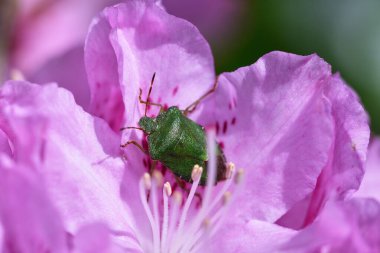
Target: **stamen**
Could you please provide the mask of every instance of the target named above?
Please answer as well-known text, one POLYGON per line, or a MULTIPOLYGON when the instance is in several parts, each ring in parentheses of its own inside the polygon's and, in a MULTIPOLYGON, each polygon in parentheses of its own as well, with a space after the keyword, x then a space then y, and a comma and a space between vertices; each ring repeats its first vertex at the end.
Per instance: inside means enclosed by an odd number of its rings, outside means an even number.
POLYGON ((154 178, 156 182, 158 187, 161 187, 163 183, 163 176, 161 172, 157 170, 154 170, 153 173, 153 178, 154 178))
POLYGON ((203 222, 203 227, 208 228, 211 224, 211 223, 210 219, 206 218, 203 222))
MULTIPOLYGON (((209 205, 208 206, 204 205, 202 205, 202 210, 201 208, 200 212, 202 211, 206 214, 211 212, 221 199, 224 195, 224 194, 230 187, 232 183, 232 180, 226 180, 222 188, 214 198, 213 202, 209 205)), ((194 226, 195 227, 199 226, 202 221, 203 220, 196 220, 194 226)), ((232 174, 231 177, 234 175, 235 171, 234 166, 233 168, 231 165, 230 170, 232 174)), ((203 213, 198 216, 201 217, 202 217, 203 213)))
POLYGON ((11 69, 10 74, 10 78, 13 80, 19 81, 23 81, 26 80, 25 77, 22 72, 18 69, 11 69))
POLYGON ((207 181, 203 192, 202 201, 200 208, 192 203, 202 178, 203 168, 198 165, 194 166, 191 174, 192 182, 190 190, 183 205, 183 194, 178 191, 172 192, 172 188, 169 182, 163 183, 163 175, 158 171, 153 171, 152 176, 146 173, 142 176, 139 186, 141 203, 148 218, 151 228, 152 238, 145 240, 146 236, 141 238, 141 234, 137 233, 144 251, 159 253, 196 252, 201 250, 210 237, 216 233, 219 228, 223 225, 229 209, 232 206, 233 198, 241 189, 243 184, 244 174, 243 170, 236 170, 234 163, 227 163, 226 180, 220 183, 223 185, 215 186, 216 174, 216 158, 215 154, 216 148, 213 136, 216 134, 212 133, 208 135, 208 152, 209 156, 207 176, 207 181), (162 192, 163 206, 158 206, 161 202, 161 197, 160 192, 162 192), (193 215, 189 215, 190 208, 193 215), (160 211, 163 216, 161 220, 160 216, 160 211), (147 196, 150 196, 148 201, 147 196))
MULTIPOLYGON (((226 217, 225 213, 227 213, 229 209, 230 207, 231 209, 231 198, 232 194, 230 192, 226 192, 229 196, 224 198, 229 198, 229 200, 223 202, 224 208, 220 208, 221 213, 220 214, 216 213, 214 217, 215 217, 216 222, 212 229, 211 234, 210 232, 211 237, 220 227, 223 224, 226 217), (216 220, 219 215, 220 219, 216 220)), ((241 192, 243 185, 242 183, 244 179, 244 171, 243 169, 239 169, 236 174, 235 176, 235 180, 234 180, 237 187, 234 190, 234 194, 237 195, 241 192)))
POLYGON ((226 210, 226 208, 225 208, 230 202, 232 196, 231 192, 228 192, 228 191, 224 193, 222 201, 222 205, 213 216, 211 222, 212 223, 214 224, 223 214, 226 210))
POLYGON ((208 238, 210 230, 212 226, 212 223, 210 219, 209 218, 205 218, 202 223, 200 228, 194 236, 193 234, 192 240, 194 243, 189 244, 191 243, 186 244, 182 251, 183 252, 198 252, 198 250, 194 250, 194 248, 200 247, 203 246, 202 243, 201 239, 205 239, 206 237, 208 238))
MULTIPOLYGON (((212 226, 211 221, 209 218, 205 218, 202 223, 201 226, 200 230, 193 236, 194 242, 196 242, 200 240, 202 238, 208 238, 209 233, 211 226, 212 226)), ((206 240, 204 240, 202 244, 202 242, 190 244, 185 245, 185 247, 180 251, 183 252, 199 252, 199 249, 197 248, 201 248, 206 240)))
POLYGON ((172 193, 172 189, 170 183, 168 182, 167 181, 164 185, 164 194, 165 192, 164 196, 167 195, 165 196, 170 197, 172 193))
MULTIPOLYGON (((231 187, 232 181, 233 180, 227 180, 224 184, 222 188, 218 193, 214 200, 210 205, 207 210, 207 212, 210 212, 217 204, 223 196, 226 191, 231 187)), ((235 174, 235 170, 234 169, 230 171, 232 172, 230 179, 235 174)))
POLYGON ((171 245, 171 243, 175 235, 174 231, 177 225, 179 213, 180 205, 181 207, 183 197, 182 196, 181 192, 175 191, 173 194, 172 203, 171 207, 173 207, 169 218, 169 225, 168 238, 168 242, 166 246, 165 244, 164 247, 164 251, 162 252, 167 252, 168 247, 167 245, 171 245))
MULTIPOLYGON (((213 212, 212 218, 205 218, 202 223, 200 228, 195 234, 192 238, 192 245, 196 245, 199 244, 199 241, 207 236, 209 236, 214 233, 215 227, 217 222, 221 220, 222 217, 226 212, 227 211, 225 207, 227 206, 230 201, 231 197, 231 193, 227 191, 223 194, 222 205, 214 214, 213 212)), ((189 244, 187 244, 187 247, 189 247, 189 244)))
POLYGON ((242 181, 244 176, 244 171, 243 169, 239 169, 235 176, 235 183, 238 184, 236 185, 241 184, 242 181))
POLYGON ((139 188, 140 198, 142 204, 145 212, 147 216, 152 230, 153 244, 154 245, 156 245, 159 239, 156 234, 155 232, 154 234, 155 228, 153 216, 148 204, 147 199, 146 190, 150 189, 151 187, 151 179, 149 174, 147 173, 145 173, 141 179, 139 184, 139 188))
POLYGON ((227 205, 230 201, 232 196, 231 192, 227 191, 226 191, 223 196, 223 205, 227 205))
POLYGON ((161 248, 162 252, 165 252, 166 248, 167 235, 168 229, 168 197, 170 197, 172 193, 172 189, 169 182, 166 182, 164 185, 163 192, 164 210, 163 218, 162 233, 162 239, 161 248))
POLYGON ((198 165, 195 165, 193 168, 191 177, 193 181, 194 181, 198 180, 201 176, 203 171, 203 168, 198 165))
POLYGON ((231 162, 227 164, 226 179, 230 179, 234 173, 235 171, 235 164, 231 162))
POLYGON ((213 130, 209 130, 207 134, 207 139, 208 155, 209 159, 207 175, 207 179, 206 188, 205 190, 203 204, 207 206, 211 197, 211 193, 212 189, 215 184, 216 174, 216 158, 215 153, 216 155, 215 133, 213 130))
POLYGON ((158 204, 157 187, 159 187, 161 182, 163 177, 162 177, 161 173, 157 172, 152 174, 154 179, 152 183, 152 187, 150 191, 150 194, 152 202, 154 218, 154 229, 153 231, 155 236, 153 236, 159 239, 155 241, 154 248, 154 252, 159 252, 160 246, 160 220, 158 208, 158 204))
POLYGON ((149 174, 148 173, 144 173, 143 178, 143 180, 144 186, 146 190, 150 190, 151 188, 151 178, 149 174))
POLYGON ((192 172, 192 176, 194 175, 193 179, 194 181, 191 188, 189 195, 185 203, 180 220, 180 221, 178 229, 179 232, 182 228, 186 218, 190 205, 195 194, 197 188, 199 184, 201 177, 198 175, 201 175, 203 170, 203 168, 198 166, 199 165, 195 165, 192 172))
POLYGON ((182 243, 185 244, 182 248, 188 249, 195 252, 202 245, 202 241, 206 241, 208 237, 210 237, 217 232, 220 227, 224 222, 227 213, 231 205, 232 196, 231 192, 227 191, 230 187, 232 182, 236 181, 236 186, 235 192, 239 192, 240 188, 241 188, 244 174, 242 170, 238 170, 236 174, 234 170, 232 170, 233 174, 232 174, 230 179, 225 182, 222 188, 218 193, 216 197, 210 206, 204 208, 202 207, 196 219, 199 217, 204 217, 211 214, 210 225, 210 229, 206 230, 203 226, 204 218, 199 224, 198 220, 191 224, 195 226, 190 226, 189 232, 184 237, 192 239, 182 243), (213 212, 218 203, 223 204, 217 210, 213 212), (234 176, 236 180, 231 180, 234 176))
POLYGON ((182 201, 183 198, 181 193, 177 191, 175 193, 174 191, 173 197, 176 204, 181 205, 182 201))
MULTIPOLYGON (((191 224, 186 230, 186 234, 182 229, 183 223, 181 222, 178 230, 181 237, 176 240, 177 244, 174 251, 175 253, 177 249, 183 249, 190 245, 195 245, 197 238, 192 237, 199 229, 205 217, 207 216, 209 204, 212 193, 212 189, 214 188, 216 176, 216 158, 215 153, 216 149, 215 140, 215 131, 208 131, 207 135, 207 139, 208 155, 209 159, 207 175, 207 180, 202 206, 198 212, 194 220, 191 224)), ((194 186, 194 181, 192 188, 192 190, 194 186)), ((185 208, 184 211, 186 210, 187 215, 187 211, 185 208)), ((188 205, 190 206, 190 202, 188 205)))

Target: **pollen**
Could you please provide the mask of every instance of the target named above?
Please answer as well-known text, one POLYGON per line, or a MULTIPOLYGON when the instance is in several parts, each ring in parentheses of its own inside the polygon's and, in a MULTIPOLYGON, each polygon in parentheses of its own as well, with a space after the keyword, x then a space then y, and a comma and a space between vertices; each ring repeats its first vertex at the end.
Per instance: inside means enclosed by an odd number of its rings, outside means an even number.
POLYGON ((168 198, 169 197, 170 197, 172 193, 172 190, 171 186, 169 182, 166 182, 164 185, 164 192, 168 198))
MULTIPOLYGON (((214 235, 223 224, 236 194, 239 190, 244 176, 243 170, 235 170, 235 166, 232 162, 227 165, 226 177, 227 179, 215 186, 215 178, 208 181, 205 187, 201 191, 199 185, 201 178, 203 168, 198 165, 194 166, 192 172, 192 182, 190 190, 181 192, 177 190, 173 192, 170 182, 166 182, 162 185, 163 179, 162 173, 154 171, 151 177, 147 172, 143 175, 140 181, 140 199, 144 208, 145 214, 149 223, 150 230, 139 233, 138 239, 145 252, 162 253, 193 252, 199 252, 203 247, 207 245, 208 240, 214 235), (200 194, 202 202, 200 206, 194 203, 200 194)), ((208 175, 215 175, 216 170, 216 166, 208 166, 208 175)))
POLYGON ((191 176, 193 181, 195 181, 199 180, 200 176, 201 177, 203 170, 203 168, 198 165, 195 165, 193 168, 191 176))
POLYGON ((226 177, 226 179, 230 179, 234 173, 235 171, 235 164, 230 162, 230 163, 227 164, 226 177))
POLYGON ((146 190, 150 190, 151 188, 151 178, 149 174, 148 173, 144 173, 143 178, 142 178, 144 186, 146 190))
POLYGON ((223 196, 223 205, 227 205, 231 199, 232 195, 231 197, 232 194, 230 193, 232 192, 226 191, 223 196))
POLYGON ((244 171, 241 169, 236 170, 233 163, 226 164, 225 180, 221 181, 216 184, 217 176, 217 157, 215 156, 216 146, 214 139, 214 135, 211 131, 207 136, 209 162, 207 168, 207 181, 205 186, 200 186, 201 177, 204 169, 198 165, 194 165, 192 169, 191 176, 192 181, 188 188, 182 190, 178 189, 173 192, 173 189, 170 180, 164 183, 164 176, 158 171, 153 171, 151 176, 146 173, 141 177, 139 186, 140 198, 149 225, 140 230, 138 225, 137 229, 137 238, 144 252, 162 253, 197 252, 205 252, 205 248, 211 239, 224 224, 232 204, 238 195, 242 188, 244 177, 244 171))
POLYGON ((24 81, 26 80, 24 75, 20 70, 16 69, 11 69, 10 74, 11 79, 13 80, 20 81, 24 81))
POLYGON ((164 180, 163 177, 162 173, 156 170, 154 170, 153 173, 153 177, 158 186, 162 186, 164 180))

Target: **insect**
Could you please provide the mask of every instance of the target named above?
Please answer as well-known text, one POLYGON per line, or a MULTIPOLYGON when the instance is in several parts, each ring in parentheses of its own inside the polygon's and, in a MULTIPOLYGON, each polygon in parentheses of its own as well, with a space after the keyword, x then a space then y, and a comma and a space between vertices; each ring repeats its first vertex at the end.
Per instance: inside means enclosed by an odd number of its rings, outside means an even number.
MULTIPOLYGON (((203 127, 190 119, 186 116, 195 110, 200 101, 216 90, 217 85, 217 81, 212 88, 184 110, 180 110, 177 106, 172 106, 165 110, 161 104, 153 103, 149 101, 155 77, 155 73, 151 81, 146 102, 142 100, 142 89, 140 89, 139 102, 145 105, 145 115, 138 121, 139 127, 127 127, 120 129, 138 129, 143 131, 147 135, 148 149, 150 150, 145 150, 142 146, 135 141, 130 141, 120 146, 125 147, 132 144, 150 156, 152 160, 160 162, 171 170, 180 179, 190 182, 193 168, 196 164, 204 168, 200 182, 201 185, 205 185, 207 177, 208 155, 207 150, 206 133, 203 127), (152 106, 160 106, 160 111, 157 117, 147 117, 147 107, 152 106)), ((226 179, 226 174, 227 168, 225 156, 219 144, 216 142, 216 161, 217 171, 216 182, 226 179)))

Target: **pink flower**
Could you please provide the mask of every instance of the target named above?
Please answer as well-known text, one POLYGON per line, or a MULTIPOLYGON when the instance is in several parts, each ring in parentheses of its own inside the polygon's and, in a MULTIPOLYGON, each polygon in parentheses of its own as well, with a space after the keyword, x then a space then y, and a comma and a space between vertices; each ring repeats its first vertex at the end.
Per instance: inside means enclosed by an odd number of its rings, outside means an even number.
MULTIPOLYGON (((240 215, 246 219, 257 218, 291 227, 301 227, 311 222, 329 195, 334 191, 340 198, 358 188, 361 180, 369 135, 367 116, 353 91, 347 87, 338 75, 332 75, 329 65, 315 55, 304 57, 273 51, 251 66, 239 69, 233 73, 221 74, 217 91, 201 104, 191 118, 205 126, 212 125, 216 127, 218 140, 223 144, 227 159, 246 169, 248 182, 250 186, 242 196, 254 195, 258 198, 257 202, 242 201, 240 215)), ((157 73, 151 100, 168 106, 176 105, 183 109, 210 89, 215 80, 212 57, 207 44, 193 25, 169 15, 155 5, 138 1, 132 1, 126 4, 107 8, 94 23, 87 38, 85 57, 92 94, 92 109, 95 114, 103 118, 116 130, 122 126, 136 126, 144 107, 137 102, 139 86, 146 95, 152 74, 157 73), (112 94, 116 94, 112 100, 108 99, 112 94)), ((141 132, 125 131, 122 143, 133 138, 137 140, 142 138, 141 132)), ((132 161, 133 167, 141 166, 144 157, 136 159, 137 153, 132 161)), ((133 148, 127 148, 126 153, 134 152, 133 148)))
MULTIPOLYGON (((147 174, 150 159, 132 146, 120 151, 119 145, 130 139, 142 142, 143 134, 137 131, 125 131, 121 137, 118 130, 121 126, 135 126, 146 108, 138 103, 139 87, 146 94, 152 74, 157 73, 151 100, 169 106, 174 105, 185 108, 208 90, 215 81, 213 61, 208 44, 192 24, 168 14, 154 3, 135 0, 106 9, 93 22, 86 41, 85 60, 91 92, 91 115, 78 106, 69 92, 54 85, 38 86, 23 82, 10 82, 1 89, 0 126, 12 145, 2 142, 4 152, 42 177, 46 185, 47 195, 61 216, 64 230, 74 235, 84 226, 98 221, 108 225, 112 243, 130 251, 166 252, 166 250, 192 252, 274 252, 296 233, 288 228, 300 228, 312 222, 331 194, 340 198, 357 189, 361 180, 369 135, 367 117, 357 97, 337 75, 332 75, 329 65, 317 56, 300 56, 279 52, 274 52, 264 56, 253 65, 220 75, 216 92, 203 101, 191 116, 197 123, 215 128, 217 138, 229 161, 244 169, 244 180, 240 182, 243 173, 230 167, 231 178, 214 186, 211 178, 206 189, 199 189, 199 168, 195 167, 189 193, 174 188, 173 175, 160 166, 162 173, 147 174), (202 198, 202 205, 198 204, 193 194, 197 189, 202 198)), ((3 226, 5 238, 11 227, 3 226)), ((209 175, 215 174, 214 167, 209 165, 209 175)), ((148 114, 155 114, 152 108, 148 114)))

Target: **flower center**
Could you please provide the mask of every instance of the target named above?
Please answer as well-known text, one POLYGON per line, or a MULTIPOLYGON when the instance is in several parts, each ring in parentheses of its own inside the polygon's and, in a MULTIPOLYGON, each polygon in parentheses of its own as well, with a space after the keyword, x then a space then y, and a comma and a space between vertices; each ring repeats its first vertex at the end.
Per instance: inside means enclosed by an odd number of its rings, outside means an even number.
POLYGON ((151 240, 146 240, 146 238, 138 238, 146 252, 162 253, 171 252, 175 253, 180 252, 196 252, 203 247, 210 237, 214 235, 222 224, 230 205, 232 196, 231 192, 236 192, 240 187, 243 175, 243 170, 236 171, 233 163, 227 165, 226 179, 221 186, 215 186, 216 165, 209 166, 208 179, 202 197, 202 203, 200 207, 193 204, 197 191, 203 170, 201 166, 195 165, 192 172, 192 185, 185 202, 183 204, 183 194, 179 191, 172 192, 172 188, 169 181, 162 185, 163 181, 163 177, 159 172, 155 171, 151 177, 148 173, 144 174, 140 181, 140 198, 151 227, 151 240))

